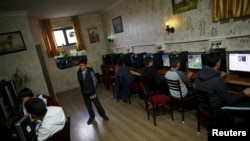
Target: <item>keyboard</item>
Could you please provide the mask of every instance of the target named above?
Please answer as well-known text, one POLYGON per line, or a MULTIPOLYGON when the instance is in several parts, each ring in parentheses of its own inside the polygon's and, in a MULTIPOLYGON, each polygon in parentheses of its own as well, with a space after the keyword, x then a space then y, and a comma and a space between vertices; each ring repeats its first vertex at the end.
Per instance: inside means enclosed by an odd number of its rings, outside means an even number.
POLYGON ((229 91, 240 92, 244 90, 244 88, 239 86, 230 86, 232 87, 228 87, 228 89, 229 91))

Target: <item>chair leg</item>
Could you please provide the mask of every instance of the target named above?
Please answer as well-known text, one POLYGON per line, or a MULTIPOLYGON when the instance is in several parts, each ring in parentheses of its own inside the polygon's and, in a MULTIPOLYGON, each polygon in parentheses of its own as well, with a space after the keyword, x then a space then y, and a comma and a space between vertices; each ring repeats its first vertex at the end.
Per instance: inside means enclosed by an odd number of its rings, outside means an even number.
POLYGON ((184 123, 184 112, 185 112, 183 107, 183 103, 181 101, 181 107, 182 119, 182 123, 184 123))
POLYGON ((197 134, 201 133, 200 132, 200 115, 198 109, 197 111, 197 134))
POLYGON ((146 109, 147 113, 148 121, 150 118, 149 113, 149 109, 147 101, 145 100, 146 109))
POLYGON ((170 109, 172 121, 174 121, 173 112, 173 106, 172 102, 169 104, 170 108, 170 109))
POLYGON ((156 126, 156 116, 155 109, 156 111, 155 106, 152 106, 153 112, 153 116, 154 126, 156 126))

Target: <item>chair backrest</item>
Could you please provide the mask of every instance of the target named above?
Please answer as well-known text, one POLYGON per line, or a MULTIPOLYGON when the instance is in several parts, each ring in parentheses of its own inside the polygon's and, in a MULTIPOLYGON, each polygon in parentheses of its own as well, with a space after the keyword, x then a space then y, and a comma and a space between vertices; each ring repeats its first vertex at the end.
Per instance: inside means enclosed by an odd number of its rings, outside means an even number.
POLYGON ((180 95, 181 100, 183 98, 182 93, 181 86, 180 85, 180 81, 179 80, 175 80, 165 79, 165 81, 167 84, 171 95, 171 91, 175 91, 179 93, 180 95))
POLYGON ((197 89, 195 91, 196 98, 198 102, 198 104, 202 109, 211 114, 212 114, 212 108, 209 94, 208 92, 203 90, 197 89))
POLYGON ((154 77, 141 77, 140 80, 141 87, 146 95, 149 95, 147 96, 154 94, 154 93, 158 93, 159 91, 156 86, 157 85, 155 81, 154 77))
POLYGON ((60 106, 60 105, 55 98, 51 96, 43 95, 44 98, 47 99, 47 105, 50 106, 60 106))
POLYGON ((65 123, 64 128, 60 131, 56 133, 49 139, 47 140, 50 141, 70 141, 70 117, 67 117, 67 119, 65 123))

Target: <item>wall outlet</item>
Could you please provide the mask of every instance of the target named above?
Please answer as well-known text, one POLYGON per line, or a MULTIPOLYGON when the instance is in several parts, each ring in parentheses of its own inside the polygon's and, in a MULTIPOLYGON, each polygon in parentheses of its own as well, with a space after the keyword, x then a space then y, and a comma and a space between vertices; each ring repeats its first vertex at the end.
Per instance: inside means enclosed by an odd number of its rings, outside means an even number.
POLYGON ((212 49, 219 48, 223 48, 224 45, 223 42, 224 39, 216 39, 214 40, 209 40, 209 47, 212 49))

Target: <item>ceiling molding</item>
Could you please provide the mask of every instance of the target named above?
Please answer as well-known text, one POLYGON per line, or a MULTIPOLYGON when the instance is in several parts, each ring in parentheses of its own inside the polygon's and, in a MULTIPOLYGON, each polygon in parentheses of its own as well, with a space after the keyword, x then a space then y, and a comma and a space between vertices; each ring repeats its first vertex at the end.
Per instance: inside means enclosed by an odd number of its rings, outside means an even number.
POLYGON ((116 1, 110 5, 110 6, 106 8, 101 12, 102 14, 108 11, 118 5, 124 1, 122 0, 118 0, 116 1))

